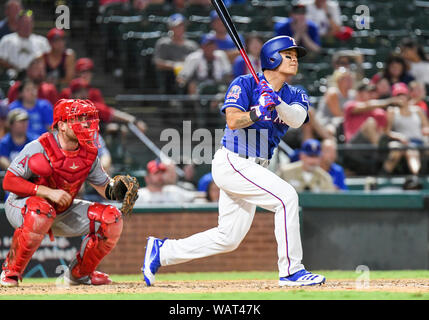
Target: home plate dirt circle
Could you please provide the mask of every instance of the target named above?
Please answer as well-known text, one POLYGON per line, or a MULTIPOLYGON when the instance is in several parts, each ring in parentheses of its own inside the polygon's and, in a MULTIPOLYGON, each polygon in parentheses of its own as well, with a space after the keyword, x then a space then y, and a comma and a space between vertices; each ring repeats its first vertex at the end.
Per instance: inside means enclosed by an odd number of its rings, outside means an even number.
POLYGON ((73 286, 67 287, 53 283, 39 284, 35 284, 21 283, 19 287, 10 288, 6 287, 0 287, 0 299, 2 295, 34 295, 65 294, 69 295, 74 294, 98 294, 130 293, 128 294, 163 292, 168 293, 209 293, 232 292, 265 292, 299 290, 320 291, 373 291, 419 293, 425 293, 429 292, 429 279, 384 279, 382 280, 370 280, 366 283, 358 283, 354 280, 329 280, 323 285, 293 288, 287 287, 278 287, 277 281, 257 280, 232 280, 224 281, 220 280, 204 281, 158 281, 154 286, 148 287, 141 281, 115 282, 107 286, 73 286))

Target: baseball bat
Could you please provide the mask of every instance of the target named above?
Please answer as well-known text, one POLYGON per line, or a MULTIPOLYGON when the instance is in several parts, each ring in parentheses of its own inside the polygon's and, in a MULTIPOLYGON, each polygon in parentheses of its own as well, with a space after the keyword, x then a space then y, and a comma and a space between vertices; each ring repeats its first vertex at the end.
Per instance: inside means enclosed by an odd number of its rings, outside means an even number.
POLYGON ((211 0, 212 3, 219 17, 225 26, 228 33, 238 49, 245 62, 256 82, 259 84, 259 79, 249 59, 246 51, 243 45, 239 36, 236 28, 225 5, 222 0, 211 0))

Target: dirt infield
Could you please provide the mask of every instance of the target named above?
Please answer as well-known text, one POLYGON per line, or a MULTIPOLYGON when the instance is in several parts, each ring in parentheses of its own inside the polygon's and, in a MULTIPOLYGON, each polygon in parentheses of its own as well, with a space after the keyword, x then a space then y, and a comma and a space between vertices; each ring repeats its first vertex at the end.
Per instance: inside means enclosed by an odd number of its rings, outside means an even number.
MULTIPOLYGON (((96 287, 94 286, 80 286, 64 287, 58 286, 54 283, 39 284, 23 283, 17 288, 10 288, 0 287, 0 295, 21 295, 71 294, 128 293, 132 294, 139 293, 153 293, 157 292, 176 293, 207 293, 230 292, 259 292, 263 291, 267 292, 291 290, 298 290, 295 288, 280 288, 276 281, 258 280, 236 280, 226 281, 214 280, 212 281, 159 281, 153 287, 148 287, 142 282, 138 281, 113 283, 112 285, 96 287)), ((357 291, 355 290, 370 291, 399 292, 416 293, 429 293, 429 279, 412 279, 390 280, 386 279, 384 280, 370 280, 367 287, 358 287, 354 280, 337 280, 327 281, 323 286, 305 287, 299 287, 299 290, 320 291, 357 291)))

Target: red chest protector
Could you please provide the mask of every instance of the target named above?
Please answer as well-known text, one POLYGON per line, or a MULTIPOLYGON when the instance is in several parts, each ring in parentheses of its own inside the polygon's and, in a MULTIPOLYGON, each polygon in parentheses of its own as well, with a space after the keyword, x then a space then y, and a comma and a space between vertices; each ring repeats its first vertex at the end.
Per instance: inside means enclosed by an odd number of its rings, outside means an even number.
MULTIPOLYGON (((93 164, 97 156, 98 152, 96 148, 92 149, 80 148, 74 152, 67 152, 59 148, 59 147, 52 133, 45 133, 38 139, 43 147, 52 166, 53 172, 51 176, 47 177, 41 177, 37 179, 36 184, 44 185, 50 188, 66 190, 74 199, 86 179, 93 164)), ((68 208, 59 208, 56 204, 54 206, 58 213, 65 211, 68 208)))

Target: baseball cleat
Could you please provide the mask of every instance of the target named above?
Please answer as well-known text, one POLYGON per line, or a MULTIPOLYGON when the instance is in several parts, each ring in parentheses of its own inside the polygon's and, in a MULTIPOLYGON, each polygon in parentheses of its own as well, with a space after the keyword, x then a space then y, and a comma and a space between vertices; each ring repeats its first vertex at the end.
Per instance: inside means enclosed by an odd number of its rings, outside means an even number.
POLYGON ((15 273, 7 271, 2 271, 0 278, 0 283, 2 286, 9 287, 18 287, 18 285, 19 275, 15 273))
POLYGON ((143 276, 147 286, 151 286, 155 281, 155 274, 158 270, 161 265, 160 262, 160 248, 163 244, 166 239, 162 240, 154 237, 149 237, 147 242, 145 255, 144 262, 142 269, 143 276))
POLYGON ((92 272, 90 275, 79 278, 75 278, 68 269, 64 274, 64 283, 70 285, 108 285, 112 283, 112 281, 107 274, 97 271, 92 272))
POLYGON ((287 277, 281 277, 279 280, 279 286, 306 286, 317 285, 317 284, 321 285, 321 284, 325 283, 326 279, 324 276, 316 274, 309 272, 304 269, 301 270, 287 277))

